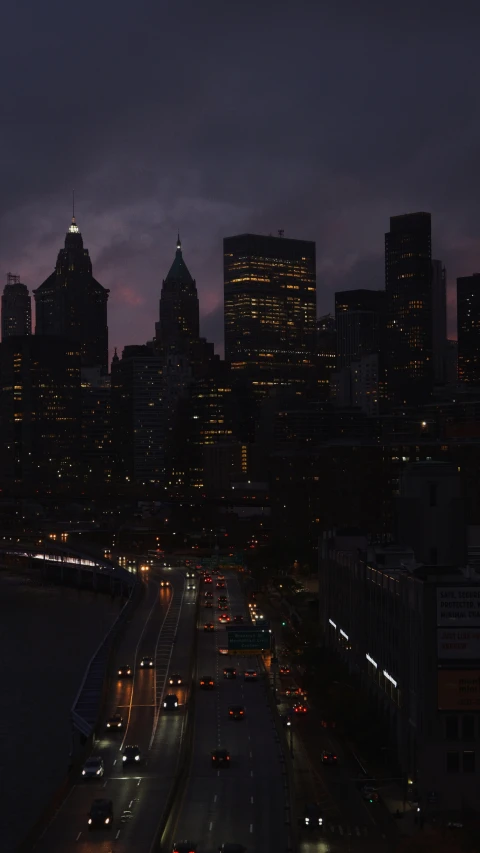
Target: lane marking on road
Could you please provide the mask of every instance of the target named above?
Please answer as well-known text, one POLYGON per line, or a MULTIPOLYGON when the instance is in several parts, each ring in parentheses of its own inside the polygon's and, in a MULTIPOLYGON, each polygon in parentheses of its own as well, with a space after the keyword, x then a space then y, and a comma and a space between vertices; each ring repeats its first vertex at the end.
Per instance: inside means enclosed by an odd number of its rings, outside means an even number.
POLYGON ((252 769, 250 772, 250 776, 252 777, 254 776, 254 772, 252 769))
POLYGON ((209 825, 209 831, 211 831, 213 826, 213 822, 211 821, 209 825))
MULTIPOLYGON (((160 606, 159 589, 158 583, 156 585, 157 589, 155 593, 154 601, 143 627, 135 649, 132 681, 129 707, 127 720, 127 724, 125 729, 125 733, 120 746, 120 751, 122 751, 126 740, 131 716, 131 711, 135 687, 135 678, 137 666, 137 659, 140 645, 153 612, 157 606, 160 606)), ((174 597, 172 594, 167 611, 167 615, 174 597)))
POLYGON ((117 759, 115 759, 113 763, 114 766, 117 762, 117 759))
POLYGON ((253 833, 253 824, 250 824, 250 833, 253 833))
POLYGON ((220 772, 218 769, 217 771, 217 775, 219 778, 220 774, 220 772))
POLYGON ((106 780, 105 781, 102 786, 103 788, 107 788, 106 787, 108 780, 108 779, 106 780))
POLYGON ((150 707, 155 707, 155 703, 151 703, 143 704, 132 703, 131 705, 120 705, 116 706, 120 709, 121 708, 126 708, 131 707, 129 708, 150 707))
POLYGON ((121 830, 118 830, 115 837, 116 841, 119 838, 121 830))
POLYGON ((141 778, 140 778, 137 783, 137 787, 139 786, 142 780, 141 778))
POLYGON ((82 832, 80 831, 77 836, 75 840, 77 841, 75 842, 78 842, 81 836, 82 832))
POLYGON ((250 799, 251 804, 253 804, 254 800, 253 796, 251 796, 250 799))
POLYGON ((249 756, 251 758, 253 758, 253 755, 252 751, 250 751, 249 756))
POLYGON ((129 804, 128 808, 131 809, 132 805, 134 801, 133 799, 132 799, 129 804))
POLYGON ((214 802, 218 801, 217 800, 217 794, 215 794, 214 797, 214 802))

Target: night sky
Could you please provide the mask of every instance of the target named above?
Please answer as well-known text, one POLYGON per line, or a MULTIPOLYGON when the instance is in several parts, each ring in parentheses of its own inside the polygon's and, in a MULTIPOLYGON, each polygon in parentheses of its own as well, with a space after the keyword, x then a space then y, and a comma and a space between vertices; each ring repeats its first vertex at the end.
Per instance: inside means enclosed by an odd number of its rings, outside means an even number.
POLYGON ((110 290, 109 319, 111 349, 153 338, 161 283, 172 262, 179 227, 186 261, 199 289, 203 332, 222 351, 222 237, 246 230, 316 240, 319 314, 332 310, 335 289, 384 286, 384 235, 391 215, 423 209, 433 213, 433 255, 446 262, 450 291, 449 335, 455 332, 453 304, 455 277, 480 270, 480 172, 479 47, 480 3, 476 0, 406 0, 396 3, 379 0, 207 0, 83 2, 23 0, 2 6, 1 103, 0 271, 19 273, 30 289, 37 287, 52 270, 71 216, 71 190, 75 187, 77 220, 92 258, 96 278, 110 290))

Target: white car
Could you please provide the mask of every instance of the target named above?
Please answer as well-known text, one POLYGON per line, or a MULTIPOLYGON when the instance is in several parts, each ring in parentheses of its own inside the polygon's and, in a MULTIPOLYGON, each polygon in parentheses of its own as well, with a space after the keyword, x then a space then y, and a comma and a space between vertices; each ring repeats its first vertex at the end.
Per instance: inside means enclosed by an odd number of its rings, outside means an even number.
POLYGON ((85 763, 82 770, 82 777, 86 779, 99 778, 103 776, 105 771, 103 759, 99 756, 91 756, 85 763))

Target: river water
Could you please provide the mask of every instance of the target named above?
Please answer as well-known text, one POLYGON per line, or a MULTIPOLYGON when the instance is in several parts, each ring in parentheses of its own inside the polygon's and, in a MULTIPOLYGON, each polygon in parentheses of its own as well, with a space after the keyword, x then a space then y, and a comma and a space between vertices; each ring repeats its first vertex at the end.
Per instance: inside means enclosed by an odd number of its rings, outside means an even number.
POLYGON ((31 581, 0 572, 0 848, 3 853, 12 853, 42 812, 56 788, 62 782, 68 769, 71 734, 69 712, 90 659, 119 612, 121 602, 104 595, 53 586, 42 587, 31 581))

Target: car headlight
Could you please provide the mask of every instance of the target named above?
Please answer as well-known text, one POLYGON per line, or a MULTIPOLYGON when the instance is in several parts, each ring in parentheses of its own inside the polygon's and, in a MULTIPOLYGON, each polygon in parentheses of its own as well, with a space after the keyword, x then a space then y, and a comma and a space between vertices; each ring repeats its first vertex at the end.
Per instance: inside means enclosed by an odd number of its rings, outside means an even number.
POLYGON ((96 775, 101 775, 101 768, 100 768, 96 771, 96 775))
POLYGON ((136 761, 139 761, 140 760, 140 756, 138 755, 136 755, 135 758, 136 761))
POLYGON ((320 826, 323 825, 323 818, 320 817, 318 820, 320 826))
POLYGON ((107 728, 110 728, 111 726, 110 722, 107 722, 107 728))
POLYGON ((175 707, 179 706, 178 705, 177 701, 176 703, 175 701, 175 707))
POLYGON ((110 820, 111 819, 107 817, 105 820, 105 824, 109 824, 110 820))
POLYGON ((83 776, 86 775, 86 771, 84 770, 82 770, 82 774, 83 776))
POLYGON ((125 761, 127 760, 127 756, 125 755, 123 755, 122 760, 125 761))
POLYGON ((308 825, 310 821, 309 817, 305 817, 305 823, 308 825))
POLYGON ((122 673, 120 669, 118 672, 119 675, 122 675, 122 673))
POLYGON ((165 701, 163 704, 164 708, 166 708, 167 707, 167 703, 165 701))
POLYGON ((150 662, 149 666, 150 664, 150 667, 153 667, 153 662, 150 662))
POLYGON ((92 818, 88 818, 88 824, 91 825, 92 823, 92 818))

